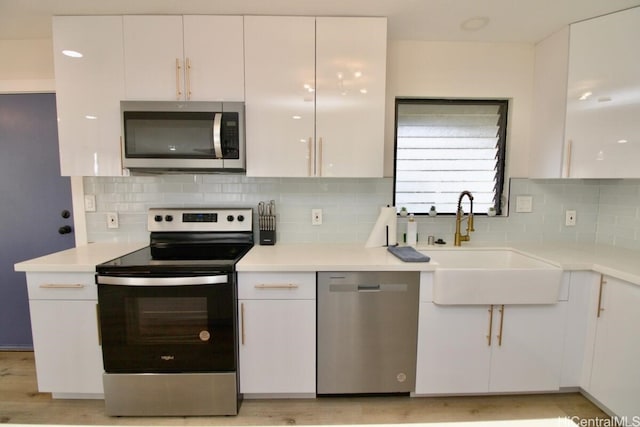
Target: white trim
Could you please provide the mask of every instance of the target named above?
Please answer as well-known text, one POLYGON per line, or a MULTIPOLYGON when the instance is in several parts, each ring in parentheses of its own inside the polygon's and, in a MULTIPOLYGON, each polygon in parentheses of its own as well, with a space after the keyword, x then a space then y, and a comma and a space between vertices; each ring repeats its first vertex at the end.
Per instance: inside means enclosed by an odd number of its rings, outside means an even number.
POLYGON ((73 210, 74 228, 75 242, 76 246, 82 246, 88 244, 85 209, 84 206, 84 192, 83 177, 77 176, 70 177, 73 210))

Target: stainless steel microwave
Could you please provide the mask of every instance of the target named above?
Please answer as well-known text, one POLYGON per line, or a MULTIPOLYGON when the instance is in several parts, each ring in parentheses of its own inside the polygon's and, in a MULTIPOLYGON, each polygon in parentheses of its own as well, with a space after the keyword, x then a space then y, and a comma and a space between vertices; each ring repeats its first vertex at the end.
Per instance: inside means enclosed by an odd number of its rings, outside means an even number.
POLYGON ((123 166, 131 170, 164 171, 217 171, 240 172, 245 171, 245 147, 244 102, 214 102, 138 101, 121 101, 123 166))

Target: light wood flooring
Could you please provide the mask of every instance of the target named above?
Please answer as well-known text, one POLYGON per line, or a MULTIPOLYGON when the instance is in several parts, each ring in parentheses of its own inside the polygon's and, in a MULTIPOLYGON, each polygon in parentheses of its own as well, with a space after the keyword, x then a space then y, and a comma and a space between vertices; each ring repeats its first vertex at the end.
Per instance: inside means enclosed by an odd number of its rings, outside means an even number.
POLYGON ((578 393, 512 396, 450 397, 410 398, 406 397, 351 397, 304 399, 244 400, 238 416, 228 417, 111 417, 104 415, 104 404, 102 400, 70 400, 52 399, 50 394, 37 392, 33 352, 0 352, 0 423, 25 424, 122 425, 288 425, 406 423, 418 423, 464 421, 475 421, 577 417, 581 419, 605 418, 605 414, 578 393))

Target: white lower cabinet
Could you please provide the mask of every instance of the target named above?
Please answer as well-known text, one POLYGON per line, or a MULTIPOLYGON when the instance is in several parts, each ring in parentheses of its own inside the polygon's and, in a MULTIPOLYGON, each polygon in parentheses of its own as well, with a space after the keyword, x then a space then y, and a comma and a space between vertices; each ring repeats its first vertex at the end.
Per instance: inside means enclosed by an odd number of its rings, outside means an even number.
POLYGON ((39 392, 51 392, 54 397, 96 397, 103 394, 102 374, 103 370, 102 354, 99 339, 97 315, 97 292, 93 273, 27 273, 30 311, 38 388, 39 392))
POLYGON ((600 285, 593 294, 592 317, 596 319, 591 341, 592 347, 588 344, 587 348, 593 349, 589 386, 586 390, 611 413, 620 417, 628 417, 629 423, 635 417, 640 416, 640 343, 637 330, 640 323, 640 286, 610 277, 603 277, 600 285))
POLYGON ((239 355, 240 392, 246 394, 314 395, 316 391, 316 284, 315 273, 246 273, 240 272, 238 276, 239 355))
POLYGON ((455 394, 497 392, 526 392, 559 390, 562 356, 563 325, 567 302, 548 305, 446 306, 423 301, 420 305, 416 394, 455 394))

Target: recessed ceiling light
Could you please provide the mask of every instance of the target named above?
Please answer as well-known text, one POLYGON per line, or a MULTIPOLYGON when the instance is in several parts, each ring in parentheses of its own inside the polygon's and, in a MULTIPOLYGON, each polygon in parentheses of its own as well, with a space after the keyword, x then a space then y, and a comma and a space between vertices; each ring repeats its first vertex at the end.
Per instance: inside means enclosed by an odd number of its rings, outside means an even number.
POLYGON ((620 144, 625 144, 629 141, 625 139, 621 139, 617 141, 620 144))
POLYGON ((93 115, 85 115, 85 118, 91 120, 96 120, 97 118, 97 116, 93 115))
POLYGON ((291 117, 295 120, 300 120, 301 118, 301 116, 297 115, 295 115, 291 117))
POLYGON ((488 25, 490 21, 490 17, 473 17, 466 20, 461 23, 460 28, 465 31, 474 32, 472 31, 477 31, 484 28, 488 25))
POLYGON ((72 50, 63 50, 62 53, 63 55, 74 58, 82 58, 83 56, 83 54, 79 52, 72 50))

